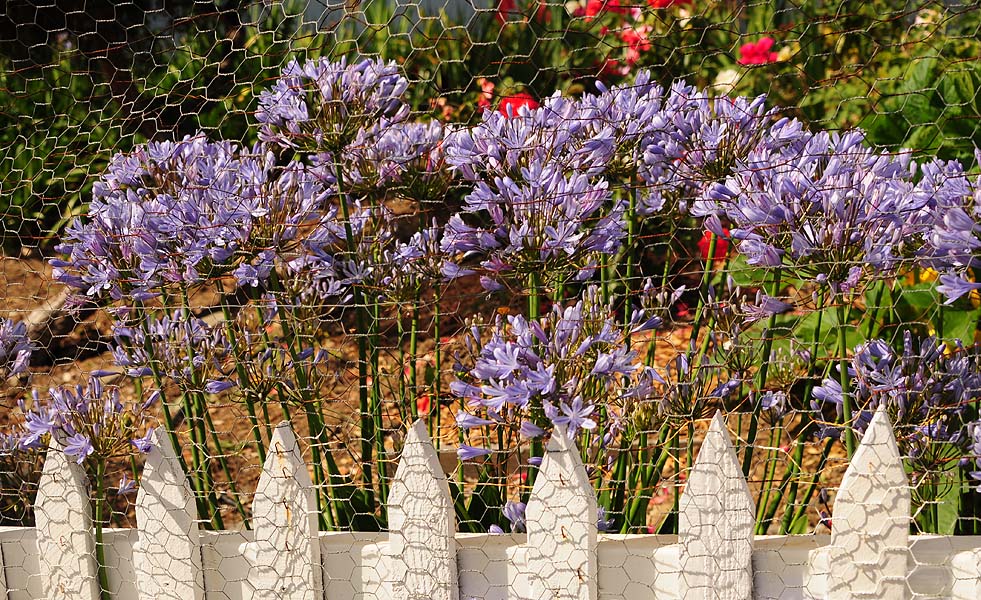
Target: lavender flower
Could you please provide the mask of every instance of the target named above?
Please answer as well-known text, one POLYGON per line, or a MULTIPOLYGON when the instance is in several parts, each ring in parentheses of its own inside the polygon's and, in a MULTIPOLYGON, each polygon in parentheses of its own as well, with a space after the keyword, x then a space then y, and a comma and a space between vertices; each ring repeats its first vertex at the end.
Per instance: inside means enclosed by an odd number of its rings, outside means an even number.
POLYGON ((25 414, 28 434, 23 441, 26 447, 36 448, 42 446, 42 436, 48 433, 61 441, 65 453, 81 464, 91 461, 102 461, 130 455, 134 446, 144 445, 149 438, 140 438, 140 431, 145 430, 150 419, 150 402, 142 402, 128 406, 122 404, 118 387, 105 387, 94 377, 87 386, 54 388, 49 391, 47 398, 42 399, 35 390, 32 406, 29 410, 22 403, 21 408, 25 414))
POLYGON ((542 437, 557 426, 565 427, 569 435, 580 439, 582 448, 590 445, 582 439, 586 435, 602 437, 615 429, 621 431, 618 420, 627 413, 629 405, 647 394, 642 368, 626 341, 627 333, 608 307, 600 301, 596 287, 589 287, 577 303, 564 307, 556 305, 550 314, 540 319, 530 321, 521 316, 500 317, 491 328, 489 340, 475 324, 467 340, 471 362, 469 367, 460 366, 458 378, 451 386, 452 393, 463 400, 464 408, 456 418, 471 440, 481 441, 485 427, 528 438, 542 437), (602 420, 596 407, 605 406, 602 420))
POLYGON ((8 319, 0 319, 0 381, 12 376, 24 373, 27 369, 34 346, 28 336, 26 324, 8 319))
POLYGON ((289 148, 340 153, 363 130, 402 121, 408 116, 409 109, 401 97, 408 85, 408 81, 400 75, 395 64, 367 58, 349 65, 346 56, 336 63, 324 58, 307 62, 301 65, 295 60, 290 62, 272 88, 260 93, 257 120, 261 123, 260 134, 261 140, 289 148))
MULTIPOLYGON (((935 451, 942 445, 958 447, 967 441, 962 434, 966 408, 981 398, 981 363, 977 354, 966 350, 958 342, 952 349, 932 337, 916 341, 908 330, 904 337, 902 351, 896 351, 882 340, 873 340, 856 347, 848 370, 854 422, 847 425, 863 433, 878 406, 884 405, 888 411, 904 455, 915 460, 922 469, 928 471, 936 469, 939 465, 931 463, 937 456, 935 451)), ((840 383, 828 377, 814 392, 814 409, 833 405, 840 419, 843 395, 840 383)))
POLYGON ((255 286, 268 278, 278 255, 295 251, 299 236, 318 238, 335 216, 325 204, 327 189, 304 167, 296 163, 277 169, 272 155, 259 146, 245 154, 232 144, 209 142, 202 134, 176 142, 154 143, 139 147, 131 154, 114 156, 103 179, 95 183, 87 223, 78 218, 67 229, 60 250, 69 257, 51 261, 56 279, 93 297, 142 302, 159 294, 162 287, 175 284, 194 285, 208 278, 234 272, 241 284, 255 286))
POLYGON ((526 530, 526 511, 527 505, 523 502, 517 502, 507 501, 502 510, 502 514, 507 518, 511 525, 511 531, 514 533, 524 533, 526 530))
POLYGON ((569 279, 584 280, 590 277, 601 255, 611 255, 619 249, 625 234, 623 215, 625 205, 619 202, 604 216, 600 210, 609 197, 606 182, 593 183, 584 174, 564 175, 560 169, 540 162, 522 169, 522 183, 506 177, 497 177, 491 182, 481 181, 467 198, 464 214, 486 214, 490 220, 490 226, 470 226, 459 214, 451 218, 444 231, 442 249, 447 255, 478 256, 483 274, 490 280, 512 277, 524 277, 533 272, 558 281, 569 279))
POLYGON ((155 373, 169 378, 184 390, 190 390, 208 380, 207 388, 208 393, 216 393, 230 387, 221 375, 224 363, 228 360, 232 351, 232 344, 222 327, 208 325, 201 319, 189 316, 182 308, 157 319, 148 317, 141 322, 129 326, 119 322, 114 325, 113 333, 116 344, 113 350, 114 363, 131 377, 144 377, 155 373))
POLYGON ((816 133, 803 144, 789 146, 775 156, 771 149, 762 147, 753 150, 724 183, 713 187, 709 195, 734 226, 732 233, 740 252, 746 255, 750 264, 769 267, 788 266, 798 277, 829 283, 836 292, 854 288, 872 270, 879 276, 896 270, 915 249, 911 244, 922 238, 923 228, 917 218, 924 206, 923 196, 907 193, 910 176, 909 155, 892 156, 879 154, 863 146, 864 139, 859 132, 841 134, 816 133))

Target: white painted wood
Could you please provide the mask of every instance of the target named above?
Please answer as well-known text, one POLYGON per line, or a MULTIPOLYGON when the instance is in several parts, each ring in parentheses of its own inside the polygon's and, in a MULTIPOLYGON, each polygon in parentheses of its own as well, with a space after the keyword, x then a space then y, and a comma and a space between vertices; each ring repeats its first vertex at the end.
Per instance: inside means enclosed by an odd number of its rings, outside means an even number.
POLYGON ((518 596, 535 600, 556 599, 596 600, 598 592, 597 581, 597 505, 596 498, 574 442, 568 438, 563 428, 556 427, 547 445, 526 511, 528 537, 525 555, 528 591, 518 596))
POLYGON ((0 545, 0 598, 7 598, 8 589, 6 579, 6 567, 4 559, 4 555, 2 545, 0 545))
POLYGON ((200 537, 193 493, 181 468, 169 437, 161 428, 154 431, 153 448, 147 456, 136 501, 135 510, 139 531, 139 541, 134 551, 134 563, 141 582, 140 593, 145 600, 157 599, 176 600, 203 600, 204 586, 201 558, 200 537))
POLYGON ((389 542, 393 596, 399 600, 456 600, 460 597, 457 575, 454 508, 448 484, 423 420, 419 419, 409 428, 389 495, 388 510, 390 535, 389 542))
POLYGON ((752 598, 753 582, 752 562, 755 515, 754 503, 733 447, 721 412, 716 412, 700 448, 680 501, 679 513, 680 575, 679 587, 683 598, 713 600, 747 600, 752 598))
POLYGON ((243 595, 245 599, 320 600, 323 588, 319 538, 316 493, 289 422, 283 422, 274 430, 264 468, 259 480, 252 507, 254 534, 253 541, 243 545, 243 553, 251 567, 243 595))
POLYGON ((35 516, 39 565, 38 584, 41 597, 52 600, 97 600, 100 594, 88 480, 83 468, 65 454, 60 444, 52 437, 38 485, 38 491, 35 503, 35 516))
POLYGON ((981 549, 973 549, 955 553, 951 558, 950 563, 952 582, 951 596, 952 600, 978 600, 981 596, 981 549))
POLYGON ((831 542, 828 552, 827 599, 832 600, 847 600, 861 598, 887 598, 899 600, 908 597, 907 566, 909 551, 910 489, 893 431, 884 408, 880 408, 873 417, 840 485, 835 501, 831 542))

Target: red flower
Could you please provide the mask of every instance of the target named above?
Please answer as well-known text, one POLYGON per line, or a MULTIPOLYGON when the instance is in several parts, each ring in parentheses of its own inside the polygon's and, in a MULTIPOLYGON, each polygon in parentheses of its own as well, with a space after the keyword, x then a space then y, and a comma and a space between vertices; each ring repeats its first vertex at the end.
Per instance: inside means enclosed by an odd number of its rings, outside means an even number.
POLYGON ((430 413, 431 401, 429 394, 424 394, 417 397, 416 401, 417 409, 417 414, 424 415, 430 413))
POLYGON ((510 14, 516 12, 516 5, 515 0, 500 0, 496 16, 499 23, 503 24, 509 20, 508 18, 510 14))
POLYGON ((482 109, 485 108, 490 108, 493 97, 493 93, 496 85, 491 81, 485 78, 480 78, 476 81, 481 88, 480 95, 478 99, 478 107, 482 109))
POLYGON ((739 50, 740 56, 738 60, 739 64, 746 65, 755 65, 772 63, 777 61, 778 53, 770 51, 775 43, 771 37, 762 37, 756 42, 747 43, 742 45, 739 50))
MULTIPOLYGON (((519 7, 517 0, 500 0, 496 16, 499 23, 503 25, 515 16, 520 16, 527 11, 527 6, 530 2, 523 2, 524 6, 519 7)), ((547 10, 547 7, 543 1, 539 0, 535 18, 540 22, 549 22, 551 15, 547 10)))
POLYGON ((627 25, 619 34, 620 39, 627 44, 626 61, 627 65, 634 65, 640 60, 641 52, 645 52, 651 50, 651 43, 648 37, 648 33, 652 31, 652 27, 647 24, 636 29, 627 25))
POLYGON ((655 9, 659 9, 668 8, 673 6, 692 5, 692 0, 646 0, 649 6, 655 9))
MULTIPOLYGON (((713 260, 722 260, 728 255, 729 245, 728 240, 723 237, 717 237, 715 250, 713 260)), ((702 237, 697 244, 700 251, 701 256, 703 260, 707 260, 708 258, 712 235, 709 231, 705 231, 702 237)), ((726 236, 730 235, 728 229, 722 229, 726 236)))
POLYGON ((621 6, 619 0, 588 0, 585 10, 585 14, 586 20, 590 20, 598 15, 602 12, 606 12, 622 14, 629 12, 630 8, 621 6))
POLYGON ((527 107, 530 109, 534 109, 540 106, 538 102, 525 90, 516 94, 503 98, 498 108, 501 113, 509 117, 518 114, 518 110, 522 107, 527 107))

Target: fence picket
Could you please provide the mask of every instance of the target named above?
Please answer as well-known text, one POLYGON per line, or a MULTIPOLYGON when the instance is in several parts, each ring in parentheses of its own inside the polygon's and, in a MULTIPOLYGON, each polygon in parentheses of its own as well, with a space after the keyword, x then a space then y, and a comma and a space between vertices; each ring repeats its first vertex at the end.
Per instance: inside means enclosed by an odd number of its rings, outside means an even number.
POLYGON ((955 553, 951 558, 950 565, 953 582, 951 593, 952 600, 976 600, 981 597, 981 550, 973 549, 955 553))
POLYGON ((456 600, 459 596, 459 589, 456 560, 455 515, 450 491, 437 454, 429 437, 424 421, 420 418, 409 428, 389 496, 389 552, 393 562, 390 573, 394 597, 399 600, 456 600))
POLYGON ((204 589, 200 542, 194 497, 168 436, 160 428, 154 432, 154 447, 147 456, 136 501, 135 510, 139 531, 139 540, 134 552, 135 569, 141 581, 140 596, 147 600, 160 598, 170 600, 203 600, 204 589))
MULTIPOLYGON (((597 502, 575 443, 569 439, 563 428, 556 427, 547 446, 526 510, 527 542, 525 549, 525 566, 529 598, 536 600, 544 599, 595 600, 598 594, 597 585, 598 562, 597 557, 597 502)), ((521 584, 515 586, 516 592, 521 584)))
POLYGON ((64 600, 97 600, 100 595, 88 480, 83 468, 66 455, 58 443, 52 437, 38 484, 35 512, 39 569, 38 586, 42 598, 64 600))
POLYGON ((828 548, 827 598, 831 600, 859 598, 882 598, 899 599, 908 597, 907 574, 908 542, 911 502, 909 485, 893 430, 883 406, 872 418, 859 447, 853 456, 842 480, 835 501, 831 542, 828 548))
POLYGON ((679 506, 680 584, 680 597, 685 598, 728 600, 746 600, 752 598, 752 558, 755 516, 754 503, 721 414, 718 410, 712 420, 690 473, 679 506))
POLYGON ((253 502, 254 539, 243 545, 242 551, 251 568, 246 585, 245 598, 266 599, 319 600, 322 595, 323 584, 317 511, 316 493, 306 466, 303 461, 296 438, 288 422, 283 422, 275 428, 253 502))

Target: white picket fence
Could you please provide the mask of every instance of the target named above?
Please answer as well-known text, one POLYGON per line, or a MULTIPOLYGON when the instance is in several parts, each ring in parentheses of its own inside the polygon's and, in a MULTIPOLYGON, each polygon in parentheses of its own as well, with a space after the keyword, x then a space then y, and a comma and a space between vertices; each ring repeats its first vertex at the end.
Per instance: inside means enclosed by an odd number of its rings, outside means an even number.
MULTIPOLYGON (((148 458, 136 504, 138 530, 109 530, 106 555, 113 599, 379 599, 700 599, 799 598, 864 599, 943 598, 971 600, 981 599, 981 537, 909 536, 910 492, 888 416, 878 412, 840 485, 831 536, 753 536, 754 506, 721 415, 714 417, 682 495, 679 536, 598 535, 596 501, 575 446, 560 434, 550 440, 527 510, 527 535, 455 534, 454 513, 447 482, 422 422, 410 428, 390 495, 390 533, 318 533, 314 489, 290 427, 284 423, 276 429, 253 504, 254 532, 199 532, 192 497, 166 435, 148 458)), ((93 539, 84 473, 58 451, 46 460, 36 507, 37 528, 0 528, 0 597, 16 600, 37 598, 92 600, 99 597, 93 539)))

